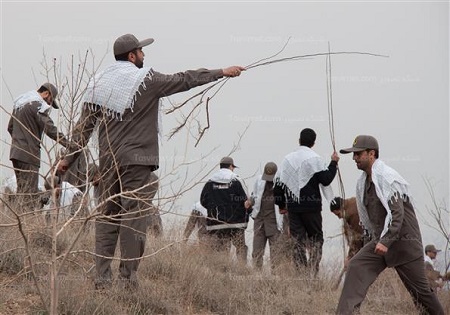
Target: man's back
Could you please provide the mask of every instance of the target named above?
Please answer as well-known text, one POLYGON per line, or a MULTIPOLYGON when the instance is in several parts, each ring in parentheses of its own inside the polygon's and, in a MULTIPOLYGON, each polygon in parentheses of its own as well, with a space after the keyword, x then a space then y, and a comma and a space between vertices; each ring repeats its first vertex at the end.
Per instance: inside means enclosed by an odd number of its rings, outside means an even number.
POLYGON ((350 198, 346 199, 345 198, 344 205, 345 210, 344 219, 349 229, 356 233, 358 233, 362 235, 363 231, 362 226, 361 226, 355 197, 350 198))
MULTIPOLYGON (((278 182, 274 191, 274 193, 278 199, 283 199, 283 195, 287 195, 287 200, 289 211, 300 212, 322 211, 322 199, 319 185, 327 186, 331 184, 337 172, 337 162, 332 161, 329 165, 327 170, 320 171, 314 174, 304 187, 299 190, 299 199, 295 200, 285 186, 283 190, 278 182)), ((283 208, 282 202, 277 204, 283 208)))
POLYGON ((206 208, 208 212, 208 216, 207 225, 215 225, 223 223, 243 223, 248 221, 248 215, 244 205, 247 198, 246 194, 239 180, 234 179, 227 183, 219 183, 211 180, 206 183, 201 194, 201 205, 206 208))
POLYGON ((434 269, 434 265, 429 260, 428 262, 426 258, 424 264, 425 269, 425 273, 428 280, 431 288, 434 290, 438 287, 439 287, 439 283, 437 282, 441 276, 439 272, 434 269))

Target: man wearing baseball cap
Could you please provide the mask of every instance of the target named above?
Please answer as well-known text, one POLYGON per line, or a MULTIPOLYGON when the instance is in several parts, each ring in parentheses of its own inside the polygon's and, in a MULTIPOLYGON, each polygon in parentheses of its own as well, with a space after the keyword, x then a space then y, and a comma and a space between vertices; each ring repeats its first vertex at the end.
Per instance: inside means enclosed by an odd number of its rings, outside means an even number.
POLYGON ((29 211, 34 209, 39 199, 37 195, 38 191, 38 182, 40 163, 40 150, 43 133, 60 144, 66 146, 67 142, 64 134, 60 133, 49 115, 51 107, 58 109, 56 101, 58 90, 53 84, 46 82, 41 85, 38 90, 31 90, 21 95, 14 100, 13 110, 8 125, 8 131, 11 137, 10 159, 12 162, 17 180, 17 192, 20 200, 17 204, 23 209, 20 211, 29 211))
POLYGON ((337 310, 337 314, 352 314, 360 305, 364 299, 369 287, 383 270, 389 267, 395 268, 402 281, 412 296, 416 305, 421 305, 428 314, 445 314, 442 306, 436 296, 429 287, 424 268, 421 235, 418 223, 412 203, 408 183, 394 170, 378 159, 379 155, 379 148, 378 141, 371 135, 359 135, 354 139, 352 147, 340 150, 342 154, 353 153, 353 158, 358 169, 363 171, 357 183, 356 192, 357 207, 359 212, 361 223, 371 239, 349 262, 347 272, 337 310))
POLYGON ((111 262, 114 255, 117 242, 120 238, 121 256, 119 282, 130 288, 136 288, 138 284, 137 271, 140 259, 144 253, 148 220, 145 218, 152 207, 152 200, 158 188, 158 177, 154 173, 159 167, 159 134, 161 129, 159 125, 162 115, 160 104, 161 98, 212 82, 224 77, 237 77, 245 68, 238 66, 234 66, 222 69, 210 70, 205 69, 191 70, 170 75, 160 73, 148 67, 144 67, 144 48, 155 41, 151 38, 139 40, 132 34, 125 34, 116 39, 113 50, 116 61, 97 74, 90 81, 83 98, 84 107, 80 119, 75 128, 72 136, 73 142, 66 158, 59 162, 58 171, 63 173, 87 143, 95 127, 98 126, 99 144, 99 166, 104 186, 110 188, 102 194, 102 200, 108 200, 103 210, 106 216, 96 220, 96 269, 97 273, 96 288, 108 288, 112 282, 111 262), (110 196, 118 196, 110 200, 110 196))
POLYGON ((347 256, 344 261, 344 271, 347 267, 348 263, 353 256, 363 247, 364 243, 363 234, 363 230, 360 224, 360 221, 356 203, 356 199, 355 197, 344 199, 340 197, 335 197, 330 204, 330 208, 331 212, 337 216, 338 218, 343 220, 343 225, 344 235, 347 242, 349 248, 347 256))
POLYGON ((254 220, 253 250, 252 257, 256 268, 261 269, 263 265, 263 257, 267 241, 270 246, 270 253, 271 267, 275 268, 280 261, 281 244, 279 242, 279 238, 283 230, 283 221, 283 215, 279 213, 279 209, 275 202, 275 198, 273 193, 274 181, 274 177, 277 171, 277 165, 273 162, 269 162, 265 164, 263 173, 255 182, 250 200, 253 206, 253 210, 251 215, 254 220))
POLYGON ((430 244, 425 246, 424 250, 425 254, 424 258, 425 264, 425 271, 430 287, 433 292, 437 293, 438 288, 442 288, 444 284, 443 280, 444 281, 450 281, 450 273, 444 274, 446 275, 441 275, 439 271, 435 269, 434 265, 434 261, 437 256, 437 254, 442 251, 438 249, 432 244, 430 244))
POLYGON ((233 244, 236 248, 236 254, 239 260, 245 264, 247 260, 247 247, 245 243, 245 230, 247 227, 251 205, 240 179, 238 175, 233 172, 236 167, 232 158, 227 156, 220 159, 220 169, 214 173, 212 175, 203 188, 200 197, 200 203, 207 211, 206 230, 210 245, 214 250, 223 251, 229 251, 233 244))

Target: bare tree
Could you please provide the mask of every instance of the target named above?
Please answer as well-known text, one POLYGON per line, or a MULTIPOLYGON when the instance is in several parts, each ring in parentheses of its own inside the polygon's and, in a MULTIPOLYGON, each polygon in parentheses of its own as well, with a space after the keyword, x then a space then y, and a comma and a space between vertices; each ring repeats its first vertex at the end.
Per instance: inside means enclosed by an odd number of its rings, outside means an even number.
MULTIPOLYGON (((106 204, 119 198, 125 198, 141 201, 141 192, 156 183, 152 182, 137 189, 103 197, 86 213, 85 208, 89 202, 91 182, 88 169, 85 170, 84 182, 77 185, 87 187, 78 202, 73 206, 70 217, 65 216, 55 169, 60 153, 60 146, 54 141, 41 141, 41 160, 45 170, 40 176, 43 181, 47 180, 50 184, 51 204, 44 209, 34 209, 21 213, 16 210, 16 203, 12 203, 4 197, 0 198, 5 207, 1 215, 0 233, 3 235, 13 231, 18 234, 15 241, 0 247, 0 255, 24 250, 25 262, 15 278, 9 281, 18 281, 21 276, 30 277, 45 309, 51 314, 57 314, 61 288, 61 282, 68 266, 79 268, 82 274, 87 277, 91 268, 84 263, 82 258, 86 256, 125 261, 140 260, 153 256, 177 243, 176 241, 142 257, 129 259, 102 256, 88 249, 80 242, 87 238, 92 241, 92 235, 89 231, 90 223, 97 219, 113 219, 119 224, 128 219, 122 215, 105 215, 104 210, 106 204), (45 220, 46 215, 50 220, 45 220)), ((76 58, 71 57, 67 67, 63 68, 63 62, 53 59, 49 63, 45 55, 41 65, 43 69, 40 74, 51 82, 55 82, 60 91, 59 96, 60 110, 57 122, 58 128, 64 130, 66 135, 71 135, 83 107, 82 96, 90 79, 96 72, 100 65, 90 50, 76 58)), ((204 158, 208 158, 215 150, 211 150, 198 159, 189 159, 185 153, 182 159, 165 166, 159 181, 164 183, 158 195, 149 203, 143 203, 141 208, 136 209, 126 215, 145 215, 150 216, 155 213, 155 209, 161 208, 167 213, 174 213, 173 206, 182 194, 204 181, 213 168, 207 162, 207 167, 199 167, 199 171, 189 172, 192 166, 202 164, 204 158), (179 171, 184 175, 172 181, 170 176, 179 171)), ((94 138, 89 145, 93 152, 82 157, 87 164, 98 161, 97 152, 98 141, 94 138)), ((110 172, 117 172, 117 163, 112 163, 110 169, 100 176, 100 182, 110 172)), ((229 152, 230 154, 236 151, 246 130, 242 134, 238 134, 238 139, 229 152)), ((187 151, 192 135, 188 133, 183 154, 187 151)), ((115 160, 114 152, 110 151, 111 160, 115 160)), ((10 165, 0 165, 3 168, 10 168, 10 165)), ((2 110, 9 115, 8 111, 1 106, 2 110)), ((100 119, 111 119, 107 115, 100 119)))

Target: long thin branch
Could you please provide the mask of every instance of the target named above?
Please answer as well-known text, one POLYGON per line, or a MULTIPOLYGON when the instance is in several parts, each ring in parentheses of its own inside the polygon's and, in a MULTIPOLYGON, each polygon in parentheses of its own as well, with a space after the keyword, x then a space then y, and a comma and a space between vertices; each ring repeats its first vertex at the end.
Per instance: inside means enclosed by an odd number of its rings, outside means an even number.
MULTIPOLYGON (((322 52, 310 54, 298 55, 276 59, 273 59, 284 51, 289 42, 289 38, 281 49, 276 53, 266 58, 261 59, 245 67, 246 71, 258 67, 265 66, 281 62, 292 61, 323 56, 327 56, 328 60, 327 67, 329 67, 330 75, 331 75, 331 55, 351 55, 351 54, 371 56, 376 57, 388 57, 388 56, 379 54, 355 51, 330 52, 330 45, 328 48, 328 52, 322 52)), ((202 103, 207 94, 212 91, 215 87, 219 86, 217 89, 208 99, 207 105, 212 100, 228 81, 229 78, 222 78, 222 79, 212 84, 196 94, 190 97, 179 105, 171 106, 173 107, 164 113, 168 114, 172 113, 180 109, 194 99, 199 99, 194 105, 192 109, 186 117, 184 117, 184 121, 174 128, 171 132, 168 137, 170 139, 182 129, 186 126, 187 122, 194 112, 202 103)), ((210 128, 209 121, 207 127, 202 129, 195 146, 197 146, 200 140, 204 135, 205 131, 210 128)), ((327 85, 329 88, 328 97, 331 93, 331 76, 329 82, 327 85)), ((207 117, 209 117, 209 113, 207 113, 207 117)), ((332 140, 334 140, 334 136, 332 140)))
POLYGON ((254 67, 253 66, 274 58, 281 54, 285 49, 289 43, 289 42, 291 38, 290 36, 288 39, 280 50, 274 54, 268 57, 263 58, 246 66, 245 68, 248 69, 252 67, 254 67))
POLYGON ((246 68, 246 70, 262 66, 264 66, 276 63, 288 61, 295 61, 307 58, 323 56, 334 55, 363 55, 377 57, 382 57, 386 58, 390 57, 386 55, 372 53, 353 51, 343 51, 339 52, 325 52, 309 54, 292 56, 269 61, 257 64, 252 66, 248 68, 246 68))

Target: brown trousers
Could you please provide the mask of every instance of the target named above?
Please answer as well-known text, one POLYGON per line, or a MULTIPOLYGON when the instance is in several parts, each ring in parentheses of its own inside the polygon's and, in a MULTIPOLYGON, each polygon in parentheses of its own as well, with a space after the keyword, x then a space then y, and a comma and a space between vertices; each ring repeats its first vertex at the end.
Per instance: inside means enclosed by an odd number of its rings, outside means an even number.
MULTIPOLYGON (((278 230, 274 235, 267 236, 263 225, 259 225, 260 228, 256 228, 254 231, 253 244, 253 248, 252 257, 256 268, 261 269, 263 265, 263 258, 267 241, 269 242, 270 250, 270 254, 271 266, 272 268, 276 267, 280 257, 280 249, 279 238, 281 234, 278 230)), ((256 227, 256 220, 255 225, 256 227)))
MULTIPOLYGON (((357 310, 364 299, 370 286, 387 266, 384 257, 374 253, 376 242, 371 242, 364 247, 350 260, 343 288, 336 313, 342 315, 352 314, 357 310)), ((436 295, 430 289, 424 270, 423 257, 417 259, 394 267, 403 283, 413 298, 415 305, 424 309, 426 314, 437 315, 443 315, 444 311, 436 295)))
POLYGON ((112 281, 111 262, 114 255, 118 239, 120 240, 121 261, 119 267, 119 278, 137 284, 137 271, 140 260, 144 253, 149 214, 153 206, 152 201, 158 188, 158 177, 151 170, 150 166, 132 165, 117 169, 112 169, 102 174, 104 178, 101 183, 101 201, 116 194, 120 194, 120 196, 108 201, 102 211, 106 216, 97 218, 95 225, 95 244, 97 277, 96 282, 97 286, 107 285, 112 281))
POLYGON ((12 161, 17 182, 17 189, 15 197, 15 209, 19 209, 18 211, 22 213, 33 211, 37 207, 39 199, 38 181, 39 179, 39 166, 33 165, 17 160, 13 159, 12 161))

